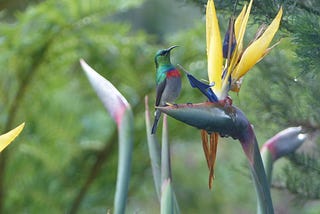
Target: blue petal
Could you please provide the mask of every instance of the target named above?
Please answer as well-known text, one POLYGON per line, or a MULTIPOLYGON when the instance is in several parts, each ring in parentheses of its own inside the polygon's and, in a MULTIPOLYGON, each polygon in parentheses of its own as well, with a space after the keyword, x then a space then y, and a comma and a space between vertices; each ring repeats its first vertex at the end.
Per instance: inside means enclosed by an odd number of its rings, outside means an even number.
POLYGON ((210 86, 210 85, 203 83, 195 78, 195 77, 188 73, 186 73, 189 80, 190 84, 193 88, 197 88, 208 98, 210 102, 218 102, 218 99, 214 92, 212 90, 210 86))
POLYGON ((234 20, 232 17, 229 22, 229 26, 224 38, 223 45, 223 57, 226 58, 228 57, 228 52, 230 51, 230 55, 229 57, 231 57, 236 45, 236 41, 234 31, 234 20), (231 40, 231 44, 229 44, 230 36, 232 36, 231 40))

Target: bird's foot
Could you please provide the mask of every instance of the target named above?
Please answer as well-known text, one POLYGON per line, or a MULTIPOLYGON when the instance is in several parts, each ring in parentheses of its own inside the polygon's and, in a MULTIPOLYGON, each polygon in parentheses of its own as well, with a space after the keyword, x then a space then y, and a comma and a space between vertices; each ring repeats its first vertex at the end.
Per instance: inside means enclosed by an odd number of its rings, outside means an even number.
POLYGON ((178 108, 178 104, 174 103, 170 103, 166 102, 166 106, 168 106, 178 108))

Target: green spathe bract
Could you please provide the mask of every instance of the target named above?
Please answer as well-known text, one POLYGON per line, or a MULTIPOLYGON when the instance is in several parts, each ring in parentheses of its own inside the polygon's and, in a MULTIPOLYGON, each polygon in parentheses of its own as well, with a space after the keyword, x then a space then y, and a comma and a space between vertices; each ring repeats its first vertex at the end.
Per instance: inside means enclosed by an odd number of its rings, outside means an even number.
POLYGON ((210 133, 213 132, 217 132, 224 136, 230 136, 235 139, 239 140, 245 153, 249 163, 255 186, 260 207, 257 212, 271 214, 269 213, 274 213, 269 187, 257 142, 256 137, 250 123, 240 109, 230 105, 224 105, 220 103, 216 103, 206 102, 207 103, 174 105, 165 107, 158 107, 159 110, 174 118, 199 129, 203 129, 210 133))
POLYGON ((224 106, 220 103, 206 102, 207 103, 191 104, 183 104, 175 105, 167 107, 156 107, 161 111, 189 125, 193 126, 197 128, 206 130, 209 133, 214 132, 218 132, 223 135, 227 135, 239 139, 241 136, 243 130, 246 129, 249 124, 250 123, 246 120, 240 118, 244 118, 244 115, 239 109, 232 106, 224 106))

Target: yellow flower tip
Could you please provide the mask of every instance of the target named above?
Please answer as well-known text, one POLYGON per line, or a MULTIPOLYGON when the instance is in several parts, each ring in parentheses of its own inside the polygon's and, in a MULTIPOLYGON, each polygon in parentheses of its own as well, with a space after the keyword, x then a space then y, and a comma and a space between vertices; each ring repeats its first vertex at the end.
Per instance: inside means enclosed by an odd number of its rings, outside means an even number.
POLYGON ((12 130, 2 135, 0 135, 0 152, 8 146, 20 133, 23 129, 25 125, 25 123, 20 124, 19 126, 12 130))
POLYGON ((234 28, 236 39, 237 43, 239 40, 239 36, 240 28, 242 24, 243 19, 246 11, 246 6, 245 4, 242 10, 238 16, 237 17, 235 21, 234 28))
POLYGON ((235 68, 234 72, 232 73, 232 77, 233 81, 236 81, 243 76, 269 51, 268 46, 269 46, 279 27, 282 16, 283 11, 281 7, 277 15, 272 22, 258 39, 252 42, 250 46, 245 49, 247 50, 244 51, 238 64, 235 68))
POLYGON ((222 82, 221 78, 223 65, 223 60, 222 45, 220 33, 219 25, 216 13, 214 2, 213 0, 208 0, 207 4, 206 13, 206 31, 207 51, 208 71, 208 75, 210 83, 214 83, 213 90, 216 91, 222 90, 221 89, 222 82))
POLYGON ((251 0, 248 6, 245 4, 241 12, 238 16, 235 21, 234 27, 236 40, 237 44, 233 55, 231 59, 230 68, 230 72, 232 77, 233 77, 235 72, 234 71, 242 55, 243 51, 243 43, 244 35, 248 21, 252 6, 253 2, 253 0, 251 0))
MULTIPOLYGON (((235 30, 238 46, 237 44, 239 53, 243 52, 242 51, 243 45, 243 41, 244 35, 248 21, 250 14, 253 2, 253 0, 251 0, 247 8, 245 5, 244 7, 237 19, 240 18, 239 19, 238 23, 235 24, 239 25, 240 26, 235 26, 235 30)), ((238 21, 236 19, 236 22, 238 21)))

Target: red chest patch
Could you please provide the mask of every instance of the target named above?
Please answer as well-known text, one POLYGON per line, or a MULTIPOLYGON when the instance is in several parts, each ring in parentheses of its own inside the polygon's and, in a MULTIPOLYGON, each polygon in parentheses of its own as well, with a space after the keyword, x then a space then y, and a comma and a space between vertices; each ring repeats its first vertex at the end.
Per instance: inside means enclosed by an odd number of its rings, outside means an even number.
POLYGON ((180 77, 180 73, 179 70, 175 69, 173 70, 171 70, 167 72, 167 77, 180 77))

